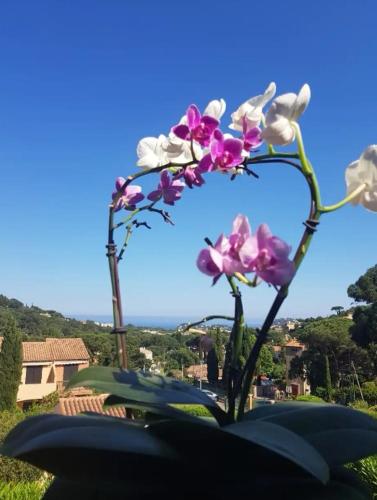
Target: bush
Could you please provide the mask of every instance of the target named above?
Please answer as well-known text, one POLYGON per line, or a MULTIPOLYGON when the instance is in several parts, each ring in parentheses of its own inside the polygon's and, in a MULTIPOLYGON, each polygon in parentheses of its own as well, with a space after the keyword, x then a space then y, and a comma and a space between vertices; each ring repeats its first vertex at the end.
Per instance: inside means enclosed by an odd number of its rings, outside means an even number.
POLYGON ((40 500, 46 489, 49 483, 42 481, 35 481, 33 482, 4 483, 0 482, 0 498, 5 500, 40 500))
POLYGON ((185 412, 197 417, 212 417, 211 413, 209 412, 205 406, 193 404, 175 404, 171 406, 173 406, 178 409, 185 412))
POLYGON ((350 404, 351 407, 355 409, 364 410, 368 410, 369 408, 369 406, 367 402, 362 400, 355 400, 354 402, 350 404))
POLYGON ((377 499, 377 455, 365 458, 357 462, 350 464, 349 467, 358 473, 363 482, 368 486, 372 494, 372 499, 377 499))
POLYGON ((27 411, 25 416, 31 416, 53 411, 58 403, 59 401, 59 395, 58 391, 56 391, 46 396, 40 400, 33 403, 27 411))
POLYGON ((299 401, 305 402, 320 403, 325 403, 325 401, 321 398, 317 396, 309 394, 307 395, 303 395, 299 396, 294 400, 299 401))
POLYGON ((354 401, 355 401, 355 389, 351 386, 347 387, 342 387, 337 389, 333 391, 333 397, 334 401, 338 404, 344 405, 348 405, 354 401))
MULTIPOLYGON (((13 411, 6 411, 0 412, 0 443, 15 425, 29 416, 37 415, 43 413, 50 412, 56 406, 58 399, 58 393, 56 392, 47 396, 40 401, 33 404, 26 413, 17 408, 13 411)), ((23 482, 36 481, 41 478, 43 473, 41 470, 26 463, 0 455, 0 482, 23 482)), ((1 495, 0 489, 0 498, 8 498, 1 495)), ((16 499, 25 497, 13 497, 16 499)))
MULTIPOLYGON (((0 482, 7 482, 34 481, 41 478, 42 472, 37 468, 20 461, 0 455, 0 482)), ((20 410, 16 410, 12 412, 6 411, 0 413, 0 443, 1 443, 10 430, 18 423, 25 418, 25 414, 20 410)), ((0 493, 0 498, 8 498, 1 496, 0 493)))
POLYGON ((375 382, 373 381, 369 381, 371 382, 364 382, 362 385, 362 390, 364 398, 368 403, 370 407, 371 406, 377 405, 377 386, 375 382))

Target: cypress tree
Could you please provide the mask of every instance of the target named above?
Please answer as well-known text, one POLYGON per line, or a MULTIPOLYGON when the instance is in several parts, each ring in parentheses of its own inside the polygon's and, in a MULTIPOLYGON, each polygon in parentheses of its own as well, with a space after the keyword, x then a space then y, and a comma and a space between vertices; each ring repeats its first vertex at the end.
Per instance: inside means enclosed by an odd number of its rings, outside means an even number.
POLYGON ((325 355, 325 397, 326 401, 330 402, 331 401, 332 393, 332 386, 330 370, 329 360, 327 355, 325 355))
POLYGON ((22 368, 22 350, 21 335, 16 326, 14 318, 9 313, 5 318, 0 334, 3 338, 0 354, 0 411, 15 409, 16 405, 18 388, 21 380, 22 368))

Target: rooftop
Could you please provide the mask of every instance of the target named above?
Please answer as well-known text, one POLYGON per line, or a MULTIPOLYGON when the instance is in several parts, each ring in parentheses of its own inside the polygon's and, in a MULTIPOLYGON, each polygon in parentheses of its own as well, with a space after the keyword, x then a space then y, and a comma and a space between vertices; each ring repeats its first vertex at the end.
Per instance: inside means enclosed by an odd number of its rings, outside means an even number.
MULTIPOLYGON (((23 357, 23 362, 31 362, 64 361, 85 361, 89 360, 89 354, 82 339, 80 338, 46 338, 46 341, 34 342, 22 341, 23 357)), ((0 351, 3 340, 3 337, 0 337, 0 351)))
POLYGON ((103 408, 103 404, 108 394, 101 394, 103 395, 60 398, 58 405, 55 408, 55 412, 62 415, 73 416, 77 414, 88 412, 92 412, 115 417, 126 418, 125 408, 121 407, 112 407, 104 411, 103 408))

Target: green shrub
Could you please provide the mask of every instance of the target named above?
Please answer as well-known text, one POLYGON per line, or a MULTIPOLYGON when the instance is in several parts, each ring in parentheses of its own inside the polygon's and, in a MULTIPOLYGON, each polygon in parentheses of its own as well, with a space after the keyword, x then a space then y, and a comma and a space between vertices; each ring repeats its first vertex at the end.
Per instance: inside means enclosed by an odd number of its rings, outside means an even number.
POLYGON ((362 390, 364 398, 367 402, 368 402, 369 406, 377 405, 377 386, 375 382, 374 381, 370 381, 368 382, 364 382, 362 385, 362 390))
POLYGON ((355 400, 354 402, 350 404, 351 407, 355 409, 364 410, 368 410, 369 408, 369 406, 367 402, 363 400, 355 400))
POLYGON ((322 399, 325 400, 325 399, 327 392, 326 388, 324 387, 319 387, 321 386, 317 387, 313 393, 313 395, 317 396, 322 399))
POLYGON ((0 498, 4 500, 40 500, 48 486, 48 482, 44 481, 36 481, 32 482, 18 482, 6 483, 0 482, 0 498))
POLYGON ((343 405, 348 405, 354 401, 355 401, 355 388, 351 386, 347 387, 342 387, 335 390, 333 392, 332 396, 335 402, 335 403, 343 405))
POLYGON ((199 417, 212 417, 211 413, 209 412, 205 406, 193 404, 173 404, 174 407, 191 415, 199 417))
POLYGON ((321 398, 317 396, 309 394, 307 395, 302 395, 297 397, 296 400, 297 401, 307 402, 320 403, 324 403, 325 401, 321 398))
POLYGON ((377 455, 365 458, 357 462, 350 464, 349 467, 358 473, 360 477, 367 485, 371 491, 373 499, 377 499, 377 455))
POLYGON ((56 391, 46 396, 40 400, 33 403, 27 411, 25 416, 31 416, 50 412, 54 410, 59 401, 59 395, 58 391, 56 391))
MULTIPOLYGON (((0 482, 8 482, 33 481, 37 480, 42 476, 42 472, 36 468, 23 462, 0 455, 0 482)), ((8 411, 0 412, 0 443, 1 443, 10 430, 18 423, 24 419, 26 415, 20 410, 18 409, 11 412, 8 411)), ((1 495, 0 493, 0 498, 4 498, 1 495)))

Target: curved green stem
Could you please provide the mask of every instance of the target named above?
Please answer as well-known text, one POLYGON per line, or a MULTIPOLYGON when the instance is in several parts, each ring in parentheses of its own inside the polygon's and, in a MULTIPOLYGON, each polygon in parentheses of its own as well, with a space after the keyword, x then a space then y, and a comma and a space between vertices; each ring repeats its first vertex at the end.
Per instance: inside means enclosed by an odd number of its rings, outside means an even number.
MULTIPOLYGON (((280 288, 259 333, 241 374, 234 389, 234 399, 240 391, 240 400, 238 410, 237 419, 242 420, 244 413, 247 399, 256 368, 257 361, 263 344, 266 342, 269 330, 281 306, 288 295, 290 285, 294 277, 293 277, 290 282, 280 288)), ((310 209, 307 223, 293 260, 297 272, 307 252, 320 217, 321 213, 319 209, 321 202, 320 192, 318 182, 314 170, 306 156, 300 130, 297 124, 296 128, 300 162, 302 167, 301 171, 307 181, 310 192, 310 209)))
POLYGON ((299 125, 295 122, 291 122, 291 124, 295 131, 297 144, 298 148, 298 153, 299 157, 302 167, 304 173, 307 174, 313 171, 313 170, 306 156, 305 151, 304 145, 301 132, 299 125))
POLYGON ((211 321, 215 319, 221 319, 229 321, 234 321, 235 318, 233 317, 222 315, 210 315, 201 319, 201 320, 190 323, 189 323, 183 328, 182 333, 187 331, 191 328, 199 325, 206 322, 211 321))
POLYGON ((234 272, 234 277, 239 281, 244 284, 252 288, 257 286, 257 281, 255 278, 251 281, 249 280, 241 273, 236 272, 235 274, 234 272))
POLYGON ((334 211, 340 208, 351 201, 364 191, 366 184, 361 184, 360 186, 344 198, 344 199, 337 203, 332 205, 326 206, 320 206, 318 210, 322 213, 326 213, 334 211))

